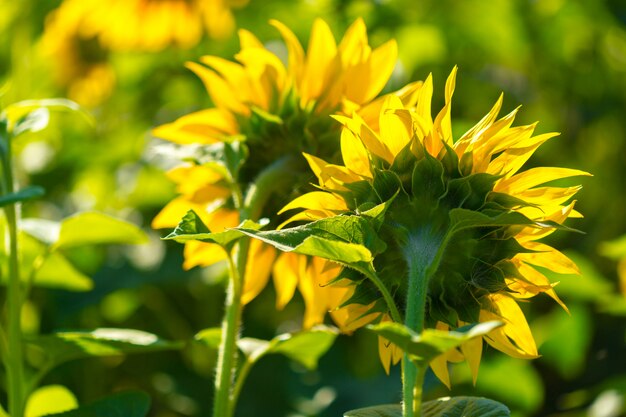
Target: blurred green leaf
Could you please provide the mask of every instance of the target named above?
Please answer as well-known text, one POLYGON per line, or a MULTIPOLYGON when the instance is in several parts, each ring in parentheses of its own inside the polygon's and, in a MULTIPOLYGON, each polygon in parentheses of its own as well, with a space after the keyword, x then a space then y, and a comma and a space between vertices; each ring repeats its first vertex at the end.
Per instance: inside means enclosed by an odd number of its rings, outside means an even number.
POLYGON ((349 411, 344 413, 344 417, 402 417, 402 409, 400 405, 382 405, 363 408, 349 411))
POLYGON ((509 409, 504 405, 498 402, 486 398, 474 397, 467 397, 461 396, 459 397, 448 397, 442 398, 432 401, 425 402, 422 407, 424 417, 507 417, 511 415, 509 409))
POLYGON ((93 286, 93 280, 78 270, 61 254, 57 252, 52 252, 45 259, 35 275, 33 284, 40 287, 53 288, 79 292, 92 290, 93 286))
POLYGON ((523 361, 500 354, 490 360, 483 360, 481 363, 475 392, 490 397, 507 404, 512 409, 522 410, 526 413, 520 415, 528 415, 539 408, 543 402, 544 389, 542 379, 530 361, 523 361))
POLYGON ((579 376, 584 369, 593 331, 593 325, 590 313, 584 304, 569 304, 570 316, 560 309, 556 309, 548 315, 542 316, 533 322, 533 332, 539 343, 539 350, 542 356, 539 361, 557 370, 564 378, 571 380, 579 376))
POLYGON ((599 250, 601 254, 608 257, 612 259, 618 260, 626 256, 626 234, 614 240, 608 242, 604 242, 600 245, 599 250))
POLYGON ((425 329, 420 335, 402 324, 393 322, 384 322, 374 325, 367 326, 368 329, 383 337, 391 342, 407 353, 412 360, 427 363, 441 354, 461 345, 466 341, 486 334, 496 328, 501 327, 504 323, 497 321, 492 321, 465 326, 454 331, 445 331, 433 329, 425 329))
MULTIPOLYGON (((422 413, 423 417, 507 417, 511 415, 509 410, 505 405, 489 399, 477 397, 469 397, 461 396, 459 397, 448 397, 426 402, 422 404, 422 413)), ((402 409, 400 405, 381 405, 354 410, 344 413, 344 417, 402 417, 402 409)))
POLYGON ((210 348, 218 350, 221 339, 221 335, 222 329, 219 327, 215 327, 213 328, 208 328, 201 331, 195 335, 194 339, 201 342, 205 344, 210 348))
POLYGON ((70 390, 64 386, 60 385, 48 385, 38 388, 30 394, 27 401, 25 411, 25 417, 35 417, 46 416, 55 413, 59 413, 78 408, 78 403, 76 398, 70 390))
POLYGON ((82 212, 64 219, 61 223, 58 241, 54 245, 54 249, 65 249, 77 246, 97 244, 137 244, 146 243, 148 239, 147 235, 138 227, 128 222, 97 212, 82 212))
POLYGON ((29 186, 13 193, 7 194, 0 196, 0 208, 7 205, 30 200, 38 198, 44 195, 45 191, 42 187, 36 186, 29 186))
POLYGON ((23 133, 28 132, 37 132, 46 128, 49 122, 50 117, 50 113, 48 109, 44 107, 40 107, 33 110, 18 119, 13 126, 12 133, 13 136, 18 136, 23 133))
POLYGON ((24 232, 49 246, 53 244, 58 240, 61 226, 59 222, 44 219, 34 218, 27 218, 21 220, 19 227, 24 232))
POLYGON ((568 274, 558 274, 543 268, 537 268, 549 278, 551 282, 560 282, 556 287, 557 293, 567 302, 572 301, 595 302, 601 303, 614 293, 614 288, 610 281, 602 275, 590 260, 580 253, 572 251, 563 252, 580 268, 580 275, 568 274))
POLYGON ((101 328, 92 331, 60 332, 55 334, 36 337, 27 341, 29 345, 39 348, 48 360, 45 365, 49 370, 62 363, 72 360, 91 357, 101 357, 179 349, 184 345, 180 342, 165 341, 150 333, 132 329, 101 328))
POLYGON ((137 391, 130 391, 128 392, 117 393, 99 400, 95 402, 77 409, 61 413, 49 415, 51 417, 145 417, 149 412, 151 400, 147 394, 137 391))

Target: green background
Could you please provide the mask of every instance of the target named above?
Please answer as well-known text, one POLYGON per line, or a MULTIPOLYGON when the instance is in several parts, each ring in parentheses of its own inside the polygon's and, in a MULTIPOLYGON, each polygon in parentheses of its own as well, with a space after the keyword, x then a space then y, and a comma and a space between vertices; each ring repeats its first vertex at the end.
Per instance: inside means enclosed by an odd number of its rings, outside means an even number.
MULTIPOLYGON (((434 109, 442 107, 444 81, 455 64, 459 69, 451 116, 457 136, 487 113, 502 91, 505 95, 502 115, 522 104, 516 125, 540 121, 537 133, 556 131, 562 134, 541 147, 527 166, 563 166, 589 171, 595 176, 582 179, 577 208, 586 218, 568 223, 587 234, 560 233, 548 240, 576 260, 583 275, 556 277, 559 293, 572 312, 570 317, 545 295, 523 305, 543 357, 531 362, 514 359, 487 347, 475 389, 466 364, 451 366, 453 388, 451 393, 430 374, 427 378, 426 398, 464 394, 484 395, 506 403, 516 416, 608 417, 626 414, 626 343, 624 294, 620 294, 615 260, 602 255, 601 244, 626 234, 626 3, 618 0, 536 0, 310 1, 253 0, 245 7, 235 11, 236 23, 280 51, 277 32, 266 22, 273 17, 284 22, 305 43, 314 17, 326 19, 338 39, 355 18, 364 17, 373 46, 395 37, 399 44, 399 61, 386 92, 433 73, 435 84, 434 109), (622 406, 611 414, 611 405, 621 398, 622 406)), ((168 164, 149 129, 211 104, 203 86, 183 64, 208 53, 231 59, 238 50, 236 33, 221 42, 206 38, 188 51, 172 47, 156 53, 122 53, 103 50, 96 43, 84 46, 113 66, 118 83, 108 100, 88 110, 96 121, 91 124, 74 114, 54 114, 50 127, 41 133, 24 135, 16 145, 19 182, 46 187, 46 199, 25 205, 24 216, 59 219, 77 211, 94 208, 142 224, 147 231, 154 215, 176 194, 163 173, 168 164)), ((200 329, 220 325, 223 297, 223 272, 219 269, 182 271, 182 246, 158 240, 161 234, 151 231, 151 244, 137 248, 86 248, 72 252, 72 260, 96 281, 94 290, 87 292, 36 289, 26 309, 25 328, 30 333, 101 327, 134 327, 174 340, 189 340, 200 329)), ((252 371, 238 407, 238 416, 338 416, 348 409, 399 401, 401 388, 398 366, 387 377, 378 361, 375 336, 360 330, 351 336, 341 336, 315 372, 307 371, 278 356, 267 357, 252 371)), ((158 353, 114 359, 95 359, 65 364, 43 382, 64 384, 84 403, 114 391, 137 387, 153 397, 152 417, 209 415, 215 353, 191 342, 182 352, 158 353)), ((23 0, 19 2, 0 1, 0 80, 4 84, 1 105, 32 98, 63 97, 67 92, 50 76, 53 60, 43 58, 39 48, 46 16, 60 1, 23 0)), ((300 298, 281 312, 275 312, 271 285, 244 311, 244 335, 269 339, 278 332, 298 328, 303 310, 300 298)))

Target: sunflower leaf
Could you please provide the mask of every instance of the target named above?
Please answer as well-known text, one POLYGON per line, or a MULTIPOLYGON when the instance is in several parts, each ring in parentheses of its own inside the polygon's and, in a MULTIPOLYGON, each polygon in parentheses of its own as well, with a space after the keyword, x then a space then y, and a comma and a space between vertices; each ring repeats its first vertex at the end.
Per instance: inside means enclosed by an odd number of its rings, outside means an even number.
MULTIPOLYGON (((170 234, 163 238, 163 240, 174 240, 179 243, 183 243, 194 240, 198 241, 218 244, 228 250, 237 240, 244 235, 237 229, 231 229, 221 232, 212 233, 193 210, 189 210, 183 217, 177 226, 170 234)), ((240 224, 239 228, 245 228, 249 230, 259 230, 264 224, 254 222, 250 220, 246 220, 240 224)))
POLYGON ((388 340, 407 353, 411 360, 421 363, 428 363, 440 355, 450 350, 459 346, 470 339, 484 335, 498 327, 502 326, 504 323, 497 321, 490 321, 483 323, 468 325, 452 331, 445 331, 433 329, 425 329, 422 333, 418 334, 409 328, 399 323, 391 322, 382 322, 378 324, 366 326, 367 328, 388 340))
POLYGON ((13 193, 7 194, 0 196, 0 207, 3 207, 7 205, 34 199, 38 198, 44 195, 45 191, 42 187, 36 186, 29 186, 13 193))
POLYGON ((390 405, 380 405, 358 409, 349 411, 344 413, 344 417, 403 417, 401 405, 392 404, 390 405))
POLYGON ((153 334, 137 330, 128 329, 100 328, 92 331, 83 331, 63 332, 35 337, 27 341, 27 345, 32 348, 38 349, 45 359, 41 364, 35 364, 36 367, 40 367, 47 371, 61 364, 73 360, 91 357, 101 357, 179 349, 182 347, 182 343, 162 340, 153 334))
POLYGON ((422 415, 426 417, 510 417, 510 411, 505 405, 490 399, 479 397, 472 397, 461 396, 457 397, 446 397, 424 403, 422 406, 422 415))
POLYGON ((65 249, 78 246, 100 244, 141 244, 147 242, 147 235, 138 227, 128 222, 98 212, 88 211, 73 215, 61 221, 58 240, 53 244, 53 250, 65 249))
MULTIPOLYGON (((422 406, 422 415, 425 417, 506 417, 510 416, 510 412, 508 408, 502 404, 489 399, 478 397, 462 397, 446 397, 431 401, 425 402, 422 406)), ((401 405, 380 405, 349 411, 344 413, 344 417, 403 417, 401 405)))
POLYGON ((300 226, 280 230, 266 231, 259 231, 241 227, 236 229, 250 236, 263 241, 285 252, 292 252, 312 256, 316 256, 362 270, 369 270, 374 254, 384 250, 385 244, 378 237, 370 221, 362 216, 346 215, 348 216, 336 216, 319 220, 300 226))
POLYGON ((92 403, 73 410, 55 414, 50 414, 49 417, 145 417, 149 412, 151 400, 147 394, 139 391, 128 391, 114 394, 101 399, 92 403))
POLYGON ((238 346, 250 361, 254 363, 267 354, 281 354, 298 363, 310 370, 314 370, 317 366, 318 360, 332 345, 338 334, 337 330, 331 327, 323 326, 319 326, 311 329, 295 333, 288 333, 279 335, 268 341, 250 338, 244 338, 239 341, 238 346))
MULTIPOLYGON (((238 347, 250 363, 255 363, 267 354, 281 354, 311 370, 316 368, 319 359, 332 345, 338 334, 337 328, 319 325, 309 330, 292 333, 281 334, 268 341, 254 338, 243 338, 238 341, 238 347)), ((208 328, 195 335, 195 339, 204 343, 212 349, 218 349, 221 338, 221 328, 208 328)))

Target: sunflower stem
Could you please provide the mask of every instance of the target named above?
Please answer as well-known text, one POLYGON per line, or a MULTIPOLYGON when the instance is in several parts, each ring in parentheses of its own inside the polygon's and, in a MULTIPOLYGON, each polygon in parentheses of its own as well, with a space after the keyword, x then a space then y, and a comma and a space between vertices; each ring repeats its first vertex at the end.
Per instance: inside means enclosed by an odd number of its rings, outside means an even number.
MULTIPOLYGON (((249 239, 243 238, 237 243, 236 252, 236 260, 232 254, 228 254, 229 270, 229 281, 225 303, 225 314, 221 325, 222 333, 216 368, 215 393, 213 408, 213 417, 232 417, 235 411, 238 398, 249 369, 244 368, 236 375, 238 367, 238 349, 237 344, 240 335, 241 319, 243 311, 243 305, 241 300, 249 249, 249 239)), ((287 156, 276 161, 261 172, 249 187, 243 200, 240 195, 234 195, 240 214, 240 219, 258 220, 268 199, 275 191, 283 189, 292 181, 292 174, 296 160, 293 156, 287 156)))
MULTIPOLYGON (((405 326, 420 334, 424 328, 428 287, 430 279, 437 267, 443 242, 442 238, 428 229, 420 229, 409 234, 403 252, 408 268, 408 287, 406 305, 405 326)), ((405 353, 402 363, 403 385, 403 417, 421 417, 422 388, 427 364, 415 364, 405 353)))
MULTIPOLYGON (((5 365, 7 373, 8 387, 9 414, 14 417, 22 417, 24 413, 25 400, 24 367, 23 361, 21 319, 22 299, 22 288, 19 269, 17 220, 18 216, 17 204, 7 204, 4 208, 7 225, 7 237, 9 248, 7 302, 6 308, 7 322, 7 340, 5 365)), ((0 132, 0 140, 5 141, 2 151, 2 194, 8 194, 13 193, 15 189, 12 169, 10 134, 6 132, 0 132)))
POLYGON ((245 270, 245 262, 248 250, 248 241, 244 240, 239 242, 235 261, 233 254, 229 254, 228 258, 230 275, 225 305, 225 315, 222 322, 222 334, 218 354, 218 359, 216 367, 215 390, 215 397, 213 407, 213 417, 232 417, 234 410, 234 406, 231 402, 231 389, 238 360, 237 342, 239 338, 239 333, 242 311, 241 295, 243 286, 241 270, 245 270))

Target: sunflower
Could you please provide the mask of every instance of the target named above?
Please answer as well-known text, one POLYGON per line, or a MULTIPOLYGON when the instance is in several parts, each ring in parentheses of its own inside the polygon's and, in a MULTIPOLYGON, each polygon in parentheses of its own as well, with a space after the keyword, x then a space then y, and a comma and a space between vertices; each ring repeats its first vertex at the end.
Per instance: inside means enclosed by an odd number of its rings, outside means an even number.
POLYGON ((114 51, 145 51, 152 52, 159 51, 171 45, 183 48, 192 47, 199 42, 204 32, 214 38, 224 38, 233 32, 235 24, 231 10, 232 6, 243 6, 247 1, 211 0, 110 0, 106 1, 92 0, 65 0, 54 13, 61 25, 79 23, 79 36, 84 39, 96 39, 103 48, 114 51))
MULTIPOLYGON (((488 344, 515 358, 536 358, 538 354, 534 339, 518 302, 544 292, 566 309, 541 267, 562 274, 579 273, 576 265, 563 254, 540 240, 561 228, 567 218, 580 216, 570 199, 581 187, 563 187, 547 184, 555 180, 589 174, 575 169, 542 167, 519 171, 539 146, 558 134, 552 133, 534 135, 536 124, 512 127, 518 109, 498 119, 502 103, 502 95, 488 114, 456 141, 453 137, 451 119, 451 101, 455 85, 456 67, 446 82, 444 108, 433 118, 431 113, 432 75, 418 89, 416 107, 408 108, 395 96, 386 97, 375 129, 357 114, 335 117, 343 126, 341 137, 342 165, 329 163, 315 156, 305 155, 319 183, 319 190, 304 194, 285 206, 282 211, 300 210, 284 224, 294 221, 311 221, 345 213, 358 214, 377 204, 390 202, 379 235, 388 247, 375 256, 374 265, 381 279, 400 307, 407 305, 409 269, 417 264, 436 265, 427 284, 425 326, 439 329, 457 328, 469 323, 499 320, 506 324, 483 337, 488 344), (442 244, 445 249, 436 264, 430 259, 442 244), (454 239, 443 239, 453 231, 454 239)), ((352 298, 344 302, 343 308, 354 309, 360 318, 369 313, 370 320, 388 320, 387 307, 377 289, 362 274, 345 269, 335 280, 355 287, 352 298)), ((430 364, 437 376, 449 387, 447 361, 468 360, 475 381, 482 351, 481 339, 470 342, 437 358, 430 364)), ((388 370, 390 362, 397 363, 401 357, 399 349, 382 342, 380 357, 388 370)))
POLYGON ((80 16, 69 11, 66 6, 62 6, 47 17, 45 28, 41 43, 41 49, 42 53, 52 65, 52 72, 56 83, 67 88, 68 97, 85 106, 92 107, 97 105, 110 96, 116 82, 114 70, 107 61, 107 53, 94 41, 80 37, 80 16))
MULTIPOLYGON (((196 144, 212 148, 238 139, 253 157, 243 163, 235 179, 228 179, 208 165, 190 164, 170 171, 170 178, 177 183, 180 195, 169 203, 153 221, 153 228, 175 227, 188 209, 194 209, 213 232, 236 226, 240 220, 233 198, 233 186, 243 190, 256 180, 265 168, 291 155, 297 162, 289 176, 293 178, 292 184, 306 184, 309 176, 301 152, 315 152, 331 158, 337 157, 339 129, 329 116, 334 113, 347 114, 358 113, 368 120, 379 111, 385 99, 375 99, 389 79, 396 61, 397 46, 393 40, 373 49, 368 43, 365 24, 360 19, 352 24, 338 45, 327 24, 319 19, 314 22, 306 55, 296 36, 286 26, 277 21, 270 22, 281 34, 288 50, 287 66, 251 33, 240 29, 241 50, 236 56, 236 63, 213 55, 201 58, 202 64, 189 62, 188 66, 202 80, 215 106, 184 116, 173 122, 153 129, 154 136, 182 145, 196 144)), ((327 288, 320 285, 320 280, 337 269, 319 259, 276 253, 274 248, 252 241, 244 281, 243 303, 249 302, 264 288, 272 274, 277 292, 277 307, 282 308, 299 288, 306 306, 304 328, 322 322, 326 313, 348 296, 352 288, 327 288)), ((215 244, 189 241, 185 247, 185 268, 211 265, 226 256, 215 244)), ((300 191, 300 186, 280 189, 255 217, 275 218, 275 214, 281 206, 300 191)), ((409 106, 414 99, 414 94, 420 84, 414 83, 393 94, 409 106)), ((334 312, 334 318, 348 331, 350 325, 344 312, 334 312)))

